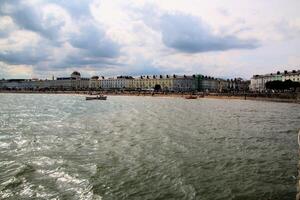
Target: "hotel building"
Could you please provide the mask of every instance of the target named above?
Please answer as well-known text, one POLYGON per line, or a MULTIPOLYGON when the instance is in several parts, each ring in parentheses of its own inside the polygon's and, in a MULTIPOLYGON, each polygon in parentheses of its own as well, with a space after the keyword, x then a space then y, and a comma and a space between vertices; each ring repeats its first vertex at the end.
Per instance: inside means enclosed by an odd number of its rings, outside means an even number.
POLYGON ((300 70, 295 70, 288 72, 289 71, 284 71, 284 73, 282 75, 282 81, 289 80, 296 82, 300 82, 300 70))
POLYGON ((283 73, 279 71, 277 73, 273 73, 262 75, 255 75, 251 78, 250 83, 250 90, 253 91, 262 92, 266 90, 265 85, 267 82, 274 81, 283 81, 290 80, 296 82, 300 82, 300 70, 294 70, 290 71, 284 71, 283 73))

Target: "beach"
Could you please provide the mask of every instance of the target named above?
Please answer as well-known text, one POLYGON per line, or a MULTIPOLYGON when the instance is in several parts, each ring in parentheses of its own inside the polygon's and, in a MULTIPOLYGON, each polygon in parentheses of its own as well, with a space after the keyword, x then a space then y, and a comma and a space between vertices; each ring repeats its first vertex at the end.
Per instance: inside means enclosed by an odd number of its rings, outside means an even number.
POLYGON ((37 91, 15 90, 10 91, 8 90, 0 90, 0 93, 7 93, 30 94, 59 94, 82 95, 92 95, 101 94, 109 96, 143 96, 160 97, 181 98, 185 98, 191 96, 197 96, 198 99, 205 98, 215 99, 234 100, 243 100, 266 101, 277 102, 292 103, 296 103, 300 104, 300 93, 268 94, 263 94, 247 93, 243 94, 225 93, 207 93, 199 92, 201 93, 189 92, 178 93, 148 92, 144 92, 130 91, 122 92, 118 91, 114 92, 110 91, 37 91))

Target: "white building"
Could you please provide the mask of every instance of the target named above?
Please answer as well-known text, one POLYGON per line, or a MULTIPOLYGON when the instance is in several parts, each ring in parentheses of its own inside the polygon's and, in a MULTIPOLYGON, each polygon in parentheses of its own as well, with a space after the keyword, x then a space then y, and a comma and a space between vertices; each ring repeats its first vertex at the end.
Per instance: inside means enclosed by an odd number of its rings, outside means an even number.
POLYGON ((133 77, 129 76, 117 76, 119 77, 114 77, 105 79, 104 77, 101 77, 99 81, 100 81, 100 88, 105 89, 126 89, 130 88, 130 87, 132 83, 133 77))
POLYGON ((92 89, 100 89, 100 80, 98 76, 93 76, 89 81, 89 88, 92 89))
POLYGON ((87 78, 81 78, 80 73, 76 71, 72 73, 70 77, 62 77, 58 78, 55 80, 45 80, 23 79, 18 79, 2 80, 1 82, 2 88, 16 89, 27 90, 51 89, 54 90, 84 90, 89 88, 89 79, 87 78))
POLYGON ((290 80, 296 82, 300 82, 300 70, 295 70, 288 72, 289 71, 284 71, 284 73, 282 75, 282 79, 283 81, 288 80, 290 80))
POLYGON ((74 71, 71 75, 70 77, 60 77, 55 80, 51 81, 51 86, 49 87, 56 89, 76 90, 85 90, 89 88, 90 81, 89 78, 82 78, 80 73, 76 71, 74 71))
POLYGON ((250 91, 256 91, 261 92, 265 90, 265 84, 264 75, 255 75, 251 78, 250 83, 250 91))
POLYGON ((154 87, 159 87, 161 90, 166 91, 173 91, 174 89, 174 79, 172 76, 166 75, 167 76, 159 75, 154 75, 150 76, 148 75, 144 75, 146 76, 141 76, 136 78, 132 80, 131 81, 129 84, 130 89, 141 90, 152 90, 156 88, 154 87))
POLYGON ((297 71, 295 70, 291 71, 285 71, 282 73, 278 71, 277 73, 273 73, 262 75, 255 75, 251 78, 250 89, 252 91, 257 91, 261 92, 266 90, 265 85, 267 82, 274 81, 283 81, 290 80, 296 82, 300 82, 300 70, 297 71))

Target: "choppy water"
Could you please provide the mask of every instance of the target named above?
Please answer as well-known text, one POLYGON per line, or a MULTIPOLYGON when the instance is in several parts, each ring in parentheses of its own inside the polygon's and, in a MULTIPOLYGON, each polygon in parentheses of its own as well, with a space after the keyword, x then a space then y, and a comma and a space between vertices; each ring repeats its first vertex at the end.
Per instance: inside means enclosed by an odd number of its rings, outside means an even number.
POLYGON ((297 130, 300 126, 300 106, 296 104, 275 103, 237 100, 214 100, 208 99, 190 100, 171 98, 133 97, 109 97, 107 101, 85 101, 83 96, 62 95, 20 94, 0 94, 0 198, 5 199, 156 199, 199 199, 203 200, 234 199, 265 199, 295 199, 298 154, 297 156, 297 130))

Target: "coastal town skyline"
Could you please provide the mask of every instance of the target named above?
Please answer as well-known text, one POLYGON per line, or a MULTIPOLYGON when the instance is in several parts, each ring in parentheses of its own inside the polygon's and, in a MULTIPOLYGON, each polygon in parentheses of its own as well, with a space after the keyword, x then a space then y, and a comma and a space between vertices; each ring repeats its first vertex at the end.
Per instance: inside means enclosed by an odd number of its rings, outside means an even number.
POLYGON ((273 2, 249 1, 245 0, 237 3, 233 1, 226 2, 210 1, 125 1, 102 1, 94 0, 82 1, 78 0, 66 2, 45 0, 24 1, 16 0, 2 0, 0 4, 0 78, 51 78, 51 76, 66 76, 75 70, 81 71, 83 76, 89 77, 95 75, 112 76, 123 75, 184 74, 206 74, 213 77, 228 78, 241 77, 249 80, 253 75, 279 71, 298 69, 300 61, 299 49, 300 17, 297 9, 300 5, 299 1, 293 0, 287 3, 281 0, 273 2))
MULTIPOLYGON (((150 74, 152 73, 146 74, 142 74, 130 73, 110 75, 101 74, 91 74, 87 73, 84 71, 80 71, 80 73, 82 77, 91 78, 96 76, 105 79, 109 78, 126 77, 140 78, 141 77, 151 77, 155 76, 157 77, 162 76, 164 77, 177 75, 175 76, 191 76, 200 75, 205 77, 209 77, 213 78, 226 80, 227 79, 238 79, 249 80, 257 76, 263 76, 270 75, 278 73, 283 74, 287 72, 291 72, 294 71, 298 73, 300 72, 299 67, 297 68, 292 68, 292 70, 285 70, 288 68, 283 68, 285 69, 280 71, 280 70, 268 72, 263 74, 253 74, 249 77, 246 78, 241 76, 231 77, 226 77, 221 75, 219 76, 212 76, 208 74, 197 73, 189 74, 178 73, 160 74, 150 74)), ((58 78, 63 77, 68 77, 71 73, 79 71, 79 70, 73 69, 75 70, 70 70, 70 72, 68 71, 62 74, 49 74, 43 77, 27 76, 21 77, 13 76, 4 77, 0 77, 0 80, 17 79, 30 79, 35 80, 33 79, 40 80, 49 80, 58 78)))
POLYGON ((282 72, 279 71, 262 75, 255 75, 249 80, 245 80, 239 77, 232 79, 224 79, 200 74, 186 75, 158 75, 122 76, 109 77, 99 76, 95 75, 91 77, 83 77, 80 72, 76 71, 72 72, 69 76, 61 77, 54 77, 53 75, 51 79, 4 79, 0 80, 0 89, 9 90, 114 90, 121 91, 125 90, 138 91, 144 90, 148 91, 152 90, 170 92, 168 91, 177 92, 206 91, 207 92, 244 92, 248 91, 255 92, 265 92, 270 91, 267 85, 274 85, 274 90, 277 86, 278 82, 289 90, 294 87, 294 92, 300 85, 300 70, 295 70, 289 71, 285 70, 282 72))

